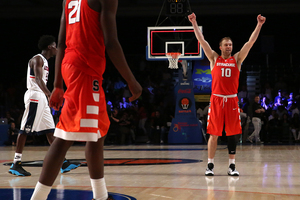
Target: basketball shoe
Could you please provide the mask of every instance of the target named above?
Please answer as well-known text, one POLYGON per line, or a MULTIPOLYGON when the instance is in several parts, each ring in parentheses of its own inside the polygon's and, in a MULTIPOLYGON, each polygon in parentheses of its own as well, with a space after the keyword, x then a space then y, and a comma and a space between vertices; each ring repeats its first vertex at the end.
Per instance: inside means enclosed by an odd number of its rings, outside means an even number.
POLYGON ((205 174, 207 176, 214 176, 213 167, 214 169, 214 164, 212 163, 208 163, 208 164, 205 174))
POLYGON ((61 173, 65 173, 77 168, 82 164, 78 163, 71 163, 67 160, 64 160, 63 164, 61 168, 61 173))
POLYGON ((31 173, 28 172, 24 169, 23 168, 21 162, 22 161, 17 161, 17 162, 12 164, 9 170, 9 173, 14 175, 21 176, 31 176, 31 173))
MULTIPOLYGON (((107 199, 108 200, 116 200, 111 196, 109 195, 107 199)), ((96 199, 91 199, 94 200, 96 199)))
POLYGON ((236 172, 235 164, 231 163, 229 166, 228 173, 228 175, 233 176, 239 176, 239 172, 237 170, 236 172))

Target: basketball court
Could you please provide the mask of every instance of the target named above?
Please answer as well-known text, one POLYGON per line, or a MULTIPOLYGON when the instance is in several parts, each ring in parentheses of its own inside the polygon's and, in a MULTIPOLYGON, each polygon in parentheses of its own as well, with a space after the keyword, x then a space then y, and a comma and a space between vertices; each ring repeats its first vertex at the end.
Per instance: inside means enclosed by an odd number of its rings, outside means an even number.
MULTIPOLYGON (((218 146, 215 161, 215 177, 206 177, 204 174, 207 163, 207 145, 137 145, 135 146, 105 146, 105 177, 108 190, 117 199, 160 200, 168 199, 185 200, 189 199, 244 200, 262 199, 267 200, 293 200, 300 199, 299 187, 300 183, 300 163, 299 146, 250 145, 238 146, 237 151, 237 169, 240 173, 240 177, 231 177, 227 175, 228 159, 227 147, 222 145, 218 146)), ((9 165, 4 165, 13 161, 15 147, 0 147, 1 153, 0 178, 0 199, 11 200, 29 200, 41 171, 41 165, 37 162, 44 159, 48 146, 31 147, 25 146, 23 157, 23 167, 33 175, 29 177, 17 177, 8 173, 9 165)), ((66 157, 71 160, 80 160, 82 166, 77 169, 65 174, 59 174, 54 184, 53 189, 49 196, 49 200, 57 200, 92 199, 92 195, 88 172, 84 158, 84 146, 72 146, 66 157)))

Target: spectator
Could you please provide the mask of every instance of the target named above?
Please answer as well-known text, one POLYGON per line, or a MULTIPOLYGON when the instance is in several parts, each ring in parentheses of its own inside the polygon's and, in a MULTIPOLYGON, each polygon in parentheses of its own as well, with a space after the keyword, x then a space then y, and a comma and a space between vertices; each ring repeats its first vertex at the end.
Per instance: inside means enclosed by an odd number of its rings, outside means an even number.
POLYGON ((267 129, 267 137, 268 143, 272 142, 272 140, 274 136, 274 135, 278 137, 280 137, 279 135, 281 134, 280 127, 280 122, 278 118, 278 114, 273 109, 272 114, 269 118, 267 129))
POLYGON ((164 138, 166 130, 166 121, 162 115, 161 115, 160 111, 157 110, 155 113, 155 115, 152 120, 151 125, 151 130, 152 142, 157 143, 157 137, 159 134, 160 142, 162 145, 164 142, 164 138))
POLYGON ((291 124, 290 125, 291 131, 293 134, 295 141, 295 142, 299 142, 300 140, 300 132, 299 127, 300 129, 300 123, 299 114, 298 113, 294 114, 294 115, 291 120, 291 124))
POLYGON ((261 129, 262 125, 262 121, 261 120, 265 111, 265 110, 260 104, 260 99, 258 95, 256 95, 254 99, 254 102, 252 106, 253 113, 252 122, 254 126, 254 130, 252 134, 248 137, 248 140, 252 143, 253 143, 253 139, 255 139, 255 141, 257 144, 261 144, 262 143, 260 139, 260 134, 259 136, 261 129))
POLYGON ((6 145, 9 145, 16 146, 16 143, 19 132, 19 129, 16 128, 15 124, 16 123, 12 121, 10 124, 10 128, 8 130, 8 141, 5 142, 6 145))
POLYGON ((269 83, 265 83, 265 85, 262 91, 262 96, 265 96, 270 100, 274 99, 272 97, 273 89, 271 88, 269 83))
POLYGON ((278 90, 278 97, 277 95, 274 99, 274 104, 278 103, 282 101, 282 91, 280 90, 278 90))
POLYGON ((242 88, 240 92, 238 92, 238 95, 237 95, 240 102, 241 102, 242 97, 243 98, 249 100, 249 94, 247 89, 247 85, 243 84, 245 85, 242 85, 242 88))
POLYGON ((290 110, 290 116, 292 117, 296 114, 300 115, 299 114, 299 110, 296 103, 292 103, 290 110))

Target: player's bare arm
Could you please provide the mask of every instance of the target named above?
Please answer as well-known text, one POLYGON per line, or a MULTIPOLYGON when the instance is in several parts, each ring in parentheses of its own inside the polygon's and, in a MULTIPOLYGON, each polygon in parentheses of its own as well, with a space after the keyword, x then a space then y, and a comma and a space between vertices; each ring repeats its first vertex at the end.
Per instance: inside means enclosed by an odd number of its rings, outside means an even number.
POLYGON ((253 45, 256 41, 257 39, 263 24, 265 23, 266 19, 264 16, 261 16, 260 13, 257 17, 257 25, 255 29, 252 33, 248 41, 248 42, 245 43, 241 50, 234 55, 235 58, 237 62, 238 68, 241 69, 241 65, 243 61, 244 61, 253 45))
POLYGON ((121 46, 118 40, 117 33, 116 18, 115 20, 117 10, 118 2, 117 0, 99 0, 101 4, 101 22, 106 50, 107 53, 114 65, 122 76, 126 81, 130 90, 132 95, 129 99, 130 101, 134 101, 140 96, 142 92, 142 88, 133 75, 128 65, 126 60, 121 46))
POLYGON ((64 95, 63 86, 63 80, 61 72, 61 65, 66 47, 65 41, 66 39, 66 26, 64 8, 66 1, 64 0, 63 2, 63 6, 60 24, 60 27, 57 46, 58 50, 56 57, 55 64, 55 71, 54 88, 52 92, 52 94, 50 98, 50 106, 54 108, 55 110, 59 110, 62 105, 63 101, 63 93, 64 95))
POLYGON ((40 56, 36 56, 30 60, 30 67, 34 70, 35 78, 37 84, 43 92, 44 92, 48 99, 50 98, 51 93, 48 89, 43 80, 43 63, 44 65, 42 58, 40 56))
POLYGON ((193 13, 188 16, 189 20, 192 24, 196 37, 200 44, 203 49, 204 53, 210 62, 211 71, 213 67, 218 56, 218 54, 213 50, 212 49, 207 41, 205 40, 203 35, 198 26, 198 24, 196 20, 196 15, 193 13))

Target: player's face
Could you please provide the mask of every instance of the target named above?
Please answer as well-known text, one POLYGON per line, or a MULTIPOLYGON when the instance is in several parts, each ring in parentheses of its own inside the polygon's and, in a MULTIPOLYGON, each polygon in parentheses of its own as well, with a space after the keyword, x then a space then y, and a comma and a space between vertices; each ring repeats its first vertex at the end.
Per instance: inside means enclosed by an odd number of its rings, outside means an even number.
POLYGON ((232 51, 233 47, 232 42, 231 40, 223 40, 221 44, 220 49, 222 53, 222 54, 226 55, 230 55, 232 51))
POLYGON ((260 99, 260 97, 258 96, 255 97, 255 102, 258 103, 259 103, 260 99))
POLYGON ((56 43, 54 42, 49 46, 51 47, 49 47, 53 56, 55 56, 57 54, 57 50, 56 43))

